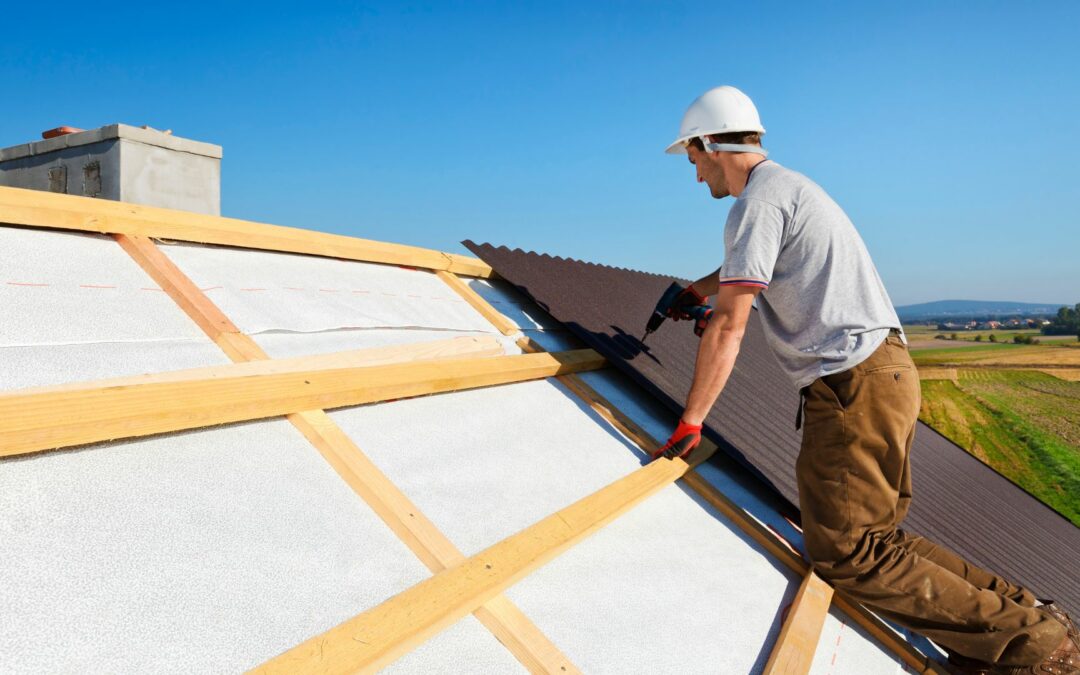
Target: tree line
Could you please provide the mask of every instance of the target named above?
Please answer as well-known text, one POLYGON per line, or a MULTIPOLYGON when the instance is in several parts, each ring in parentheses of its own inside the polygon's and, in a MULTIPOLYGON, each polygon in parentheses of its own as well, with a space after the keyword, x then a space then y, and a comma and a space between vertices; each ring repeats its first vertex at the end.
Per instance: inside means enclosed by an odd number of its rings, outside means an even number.
POLYGON ((1080 341, 1080 303, 1078 303, 1072 308, 1065 306, 1060 307, 1056 316, 1051 319, 1051 323, 1042 327, 1041 332, 1046 335, 1076 335, 1080 341))

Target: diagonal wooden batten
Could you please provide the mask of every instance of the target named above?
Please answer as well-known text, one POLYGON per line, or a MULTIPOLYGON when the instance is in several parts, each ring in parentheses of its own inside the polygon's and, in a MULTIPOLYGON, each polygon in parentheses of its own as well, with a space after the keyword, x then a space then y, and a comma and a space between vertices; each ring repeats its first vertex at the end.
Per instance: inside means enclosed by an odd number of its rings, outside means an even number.
POLYGON ((173 300, 234 362, 267 359, 266 353, 246 336, 238 337, 242 334, 232 321, 147 237, 133 234, 113 234, 114 238, 129 255, 173 300))
POLYGON ((787 617, 764 669, 763 675, 805 675, 809 673, 833 595, 833 589, 811 570, 806 575, 789 610, 787 617))
POLYGON ((452 624, 556 556, 612 521, 646 498, 674 482, 693 466, 705 460, 716 448, 703 446, 690 455, 689 462, 679 459, 655 461, 454 566, 424 581, 328 631, 312 638, 255 669, 253 673, 343 673, 368 672, 382 667, 452 624))
MULTIPOLYGON (((295 413, 287 417, 320 452, 330 465, 379 516, 434 574, 465 561, 465 556, 375 465, 329 417, 323 410, 295 413)), ((474 615, 532 673, 580 673, 579 669, 512 603, 503 596, 496 596, 475 610, 474 615)))
POLYGON ((416 247, 356 238, 347 236, 115 201, 0 186, 0 222, 15 225, 161 238, 182 241, 304 254, 449 271, 476 277, 492 277, 491 267, 476 258, 416 247))
POLYGON ((437 271, 437 276, 457 293, 463 299, 501 332, 505 335, 513 335, 521 332, 519 327, 498 311, 472 288, 454 273, 445 271, 437 271))
MULTIPOLYGON (((373 510, 434 574, 464 560, 464 555, 368 458, 323 410, 307 410, 286 415, 286 419, 305 436, 338 474, 373 510)), ((151 277, 187 312, 240 368, 274 369, 276 363, 250 337, 244 334, 147 238, 114 234, 117 240, 151 277)), ((496 596, 473 612, 476 617, 531 673, 564 674, 573 675, 581 672, 516 606, 503 596, 496 596)), ((374 355, 399 361, 412 360, 421 355, 433 356, 433 348, 446 355, 438 344, 475 340, 467 350, 459 343, 454 347, 478 355, 487 351, 486 344, 499 343, 492 337, 482 337, 362 350, 370 360, 374 355)))
POLYGON ((328 409, 530 380, 603 367, 606 361, 591 349, 557 353, 477 358, 457 358, 367 367, 338 368, 146 383, 23 394, 17 392, 0 395, 0 456, 4 456, 264 418, 313 409, 328 409))

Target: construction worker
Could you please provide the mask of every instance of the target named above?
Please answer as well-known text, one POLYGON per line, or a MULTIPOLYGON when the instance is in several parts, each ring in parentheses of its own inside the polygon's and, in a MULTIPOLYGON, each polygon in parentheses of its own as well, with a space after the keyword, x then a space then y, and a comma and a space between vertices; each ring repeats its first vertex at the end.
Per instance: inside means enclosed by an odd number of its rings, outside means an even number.
POLYGON ((865 246, 850 220, 824 190, 807 178, 768 159, 760 141, 765 131, 752 101, 736 88, 724 85, 702 94, 685 112, 679 135, 666 152, 686 154, 714 198, 735 197, 725 226, 723 267, 690 285, 672 304, 671 316, 687 318, 687 306, 702 305, 713 295, 713 314, 701 338, 691 390, 679 425, 657 456, 684 457, 700 442, 701 425, 729 379, 755 299, 767 342, 801 394, 798 419, 806 418, 796 470, 805 547, 818 574, 874 611, 935 641, 950 653, 949 667, 959 673, 1080 673, 1080 637, 1065 611, 1049 602, 1039 606, 1030 592, 976 567, 938 545, 899 529, 912 499, 909 458, 921 401, 919 380, 898 317, 865 246))

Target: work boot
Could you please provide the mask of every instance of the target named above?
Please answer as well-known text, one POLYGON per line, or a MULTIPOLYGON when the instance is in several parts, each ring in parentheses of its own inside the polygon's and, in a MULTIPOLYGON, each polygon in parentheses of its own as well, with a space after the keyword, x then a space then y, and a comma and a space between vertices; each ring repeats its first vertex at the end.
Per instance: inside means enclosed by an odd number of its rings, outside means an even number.
POLYGON ((1080 645, 1071 637, 1067 635, 1055 650, 1039 664, 1033 666, 1019 667, 1008 667, 996 666, 988 672, 994 675, 1080 675, 1080 645))
POLYGON ((1080 645, 1080 630, 1071 618, 1068 613, 1055 603, 1051 601, 1044 604, 1038 608, 1050 614, 1055 619, 1066 626, 1068 630, 1068 636, 1080 645))
MULTIPOLYGON (((959 655, 950 653, 945 669, 952 675, 1080 675, 1080 641, 1068 634, 1055 650, 1039 664, 1032 666, 1004 666, 985 663, 959 655)), ((1062 613, 1068 621, 1069 615, 1062 613)), ((1065 625, 1072 625, 1071 621, 1065 625)))

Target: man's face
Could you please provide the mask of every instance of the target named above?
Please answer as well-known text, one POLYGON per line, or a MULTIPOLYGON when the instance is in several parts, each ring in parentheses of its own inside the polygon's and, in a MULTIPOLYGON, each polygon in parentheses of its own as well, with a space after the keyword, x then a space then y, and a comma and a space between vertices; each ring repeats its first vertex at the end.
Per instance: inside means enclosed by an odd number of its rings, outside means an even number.
POLYGON ((710 153, 699 149, 694 145, 689 145, 687 149, 688 159, 696 168, 697 182, 707 184, 713 197, 717 199, 721 199, 730 195, 725 178, 720 156, 724 153, 710 153))

